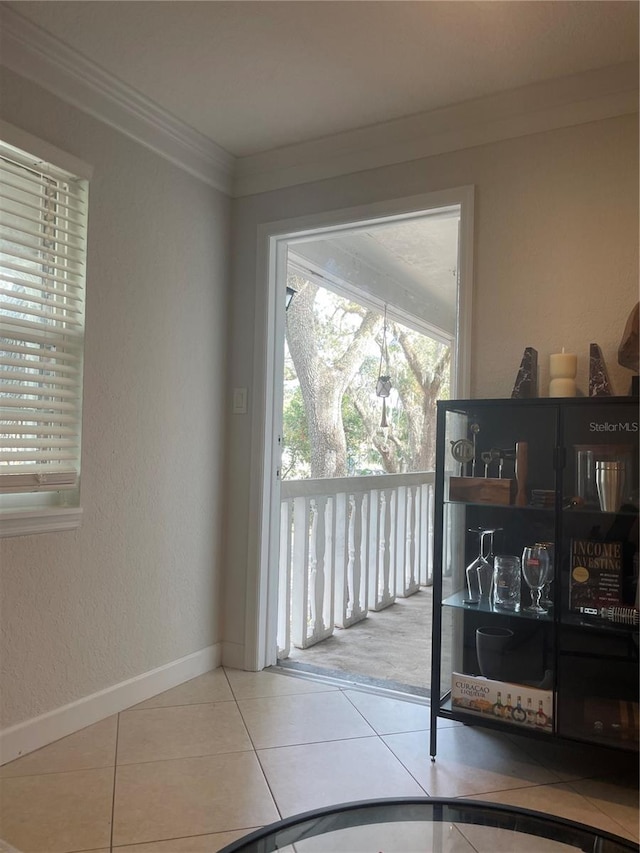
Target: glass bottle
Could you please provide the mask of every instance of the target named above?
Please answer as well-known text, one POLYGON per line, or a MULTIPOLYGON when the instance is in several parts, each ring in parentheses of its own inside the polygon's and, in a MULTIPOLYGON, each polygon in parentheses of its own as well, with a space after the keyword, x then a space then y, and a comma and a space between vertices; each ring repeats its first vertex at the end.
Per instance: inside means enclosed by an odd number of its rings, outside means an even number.
POLYGON ((512 703, 510 692, 507 696, 507 700, 506 704, 504 708, 503 715, 506 719, 511 719, 513 711, 512 703))
POLYGON ((536 715, 535 724, 540 727, 545 727, 547 724, 547 717, 543 709, 543 702, 544 701, 540 700, 538 710, 536 715))
POLYGON ((526 713, 522 706, 521 701, 521 697, 518 695, 516 707, 513 709, 512 716, 513 720, 518 723, 524 723, 526 720, 526 713))
POLYGON ((530 725, 535 725, 535 719, 536 715, 533 709, 531 696, 527 699, 526 719, 526 723, 530 725))
POLYGON ((492 709, 493 715, 497 717, 503 717, 503 709, 501 696, 501 692, 498 690, 497 696, 497 700, 492 709))

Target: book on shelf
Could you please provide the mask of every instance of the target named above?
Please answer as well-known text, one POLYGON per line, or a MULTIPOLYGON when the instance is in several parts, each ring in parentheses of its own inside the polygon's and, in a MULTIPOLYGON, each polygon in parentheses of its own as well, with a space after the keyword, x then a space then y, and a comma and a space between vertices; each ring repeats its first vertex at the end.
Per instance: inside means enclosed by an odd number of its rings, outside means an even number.
POLYGON ((571 543, 570 558, 570 610, 584 612, 584 608, 595 609, 621 604, 622 588, 623 548, 622 542, 616 541, 606 542, 589 539, 573 539, 571 543))

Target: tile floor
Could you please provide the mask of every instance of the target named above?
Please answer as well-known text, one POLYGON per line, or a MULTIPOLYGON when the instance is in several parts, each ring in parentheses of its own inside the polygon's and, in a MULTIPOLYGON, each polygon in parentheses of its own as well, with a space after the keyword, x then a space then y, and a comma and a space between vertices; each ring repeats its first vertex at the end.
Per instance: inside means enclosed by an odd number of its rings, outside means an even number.
MULTIPOLYGON (((359 799, 410 796, 462 797, 512 804, 567 817, 638 841, 639 830, 637 757, 619 753, 555 744, 439 721, 437 762, 428 760, 428 706, 278 671, 252 673, 220 668, 157 696, 0 768, 0 839, 25 853, 111 853, 211 853, 259 826, 311 808, 359 799)), ((476 849, 465 842, 465 851, 476 849)))

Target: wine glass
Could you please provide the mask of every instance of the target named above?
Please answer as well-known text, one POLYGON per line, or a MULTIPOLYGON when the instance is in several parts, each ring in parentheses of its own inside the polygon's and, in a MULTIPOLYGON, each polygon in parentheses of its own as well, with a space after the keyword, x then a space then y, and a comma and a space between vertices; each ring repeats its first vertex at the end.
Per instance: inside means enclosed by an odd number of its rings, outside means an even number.
POLYGON ((540 601, 542 590, 549 577, 550 571, 550 559, 548 549, 544 546, 537 544, 532 546, 526 546, 523 551, 522 558, 522 571, 524 579, 531 592, 532 604, 523 609, 527 612, 538 614, 547 614, 547 609, 541 605, 540 601))
POLYGON ((483 577, 485 573, 491 571, 491 566, 484 556, 484 539, 487 532, 481 528, 477 529, 470 528, 468 532, 478 534, 479 538, 479 549, 477 557, 466 567, 466 572, 467 590, 468 594, 467 603, 477 604, 481 596, 480 577, 483 577))
POLYGON ((481 553, 483 560, 483 564, 477 568, 480 597, 487 599, 491 598, 493 588, 494 534, 503 528, 481 529, 481 553), (485 553, 484 542, 486 537, 489 537, 489 550, 485 553))
POLYGON ((477 603, 481 598, 489 599, 491 592, 493 573, 492 559, 493 545, 493 535, 498 529, 469 528, 469 532, 479 534, 479 549, 478 556, 467 566, 466 571, 468 596, 467 603, 477 603), (487 536, 491 537, 489 550, 485 557, 485 540, 487 536))

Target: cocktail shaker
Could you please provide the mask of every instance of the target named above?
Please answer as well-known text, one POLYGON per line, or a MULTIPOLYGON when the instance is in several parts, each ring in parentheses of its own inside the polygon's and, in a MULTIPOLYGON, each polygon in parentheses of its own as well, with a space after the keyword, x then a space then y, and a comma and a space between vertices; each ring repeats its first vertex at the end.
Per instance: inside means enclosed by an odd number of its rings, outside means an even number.
POLYGON ((625 467, 624 462, 617 460, 596 460, 595 465, 595 477, 600 507, 603 512, 617 512, 620 508, 622 502, 625 477, 625 467))

